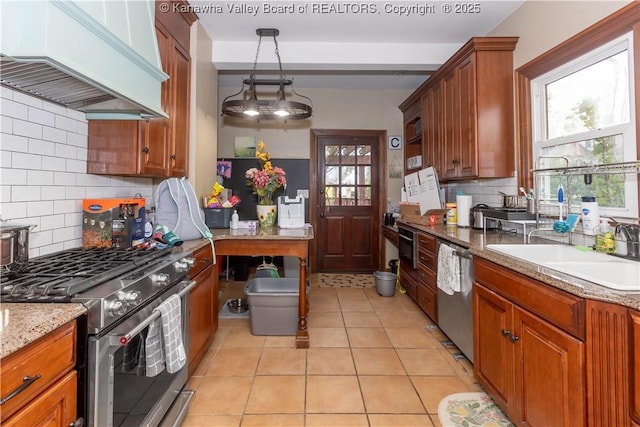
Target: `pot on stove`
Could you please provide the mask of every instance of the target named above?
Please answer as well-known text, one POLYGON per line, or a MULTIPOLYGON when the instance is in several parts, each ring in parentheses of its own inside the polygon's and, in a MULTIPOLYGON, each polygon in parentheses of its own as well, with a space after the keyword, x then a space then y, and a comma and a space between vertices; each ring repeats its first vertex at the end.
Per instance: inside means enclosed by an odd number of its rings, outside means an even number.
POLYGON ((28 261, 29 241, 29 231, 36 227, 36 225, 21 225, 4 222, 0 224, 1 247, 0 254, 0 267, 8 267, 17 264, 26 264, 28 261))

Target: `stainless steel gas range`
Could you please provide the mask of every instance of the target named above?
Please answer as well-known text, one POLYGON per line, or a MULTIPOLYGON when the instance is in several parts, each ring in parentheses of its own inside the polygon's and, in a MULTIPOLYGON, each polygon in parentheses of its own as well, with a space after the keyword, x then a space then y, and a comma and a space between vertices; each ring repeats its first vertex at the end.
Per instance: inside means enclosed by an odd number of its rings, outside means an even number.
POLYGON ((0 279, 0 298, 2 302, 23 302, 82 303, 88 310, 85 328, 81 328, 83 336, 78 337, 80 355, 79 376, 79 410, 89 426, 136 426, 179 425, 193 393, 184 390, 188 375, 188 364, 171 374, 167 368, 152 374, 146 365, 149 330, 161 315, 157 307, 174 295, 179 296, 180 305, 181 335, 184 347, 188 349, 188 293, 195 283, 188 281, 187 274, 195 260, 179 248, 157 250, 131 249, 73 249, 31 259, 25 265, 11 265, 3 270, 0 279))

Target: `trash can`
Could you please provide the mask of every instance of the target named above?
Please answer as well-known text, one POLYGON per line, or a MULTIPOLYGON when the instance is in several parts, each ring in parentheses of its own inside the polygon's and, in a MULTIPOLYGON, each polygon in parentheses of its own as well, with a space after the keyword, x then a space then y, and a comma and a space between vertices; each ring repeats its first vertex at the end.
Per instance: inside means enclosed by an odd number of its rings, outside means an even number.
MULTIPOLYGON (((268 278, 260 277, 249 280, 245 286, 244 292, 250 306, 250 322, 252 335, 296 335, 298 326, 299 278, 268 278)), ((306 284, 307 297, 310 290, 310 284, 307 279, 306 284)))
POLYGON ((398 259, 391 259, 389 262, 389 266, 391 271, 393 274, 397 274, 398 263, 398 259))
POLYGON ((377 293, 382 296, 387 297, 393 296, 395 293, 396 280, 397 278, 395 274, 387 272, 377 271, 373 273, 375 278, 375 284, 377 293))

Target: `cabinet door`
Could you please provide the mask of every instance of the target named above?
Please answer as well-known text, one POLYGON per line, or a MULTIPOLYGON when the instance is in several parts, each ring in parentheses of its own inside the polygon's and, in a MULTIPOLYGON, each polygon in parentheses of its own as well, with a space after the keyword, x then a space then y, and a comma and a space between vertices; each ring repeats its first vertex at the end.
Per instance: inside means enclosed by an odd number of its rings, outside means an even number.
POLYGON ((190 83, 190 58, 188 52, 185 51, 175 42, 172 47, 172 66, 171 79, 173 83, 172 90, 172 97, 173 101, 171 117, 171 132, 169 148, 169 175, 175 177, 187 176, 188 170, 189 121, 190 83))
POLYGON ((189 302, 189 334, 190 334, 188 355, 190 374, 193 372, 206 352, 209 343, 214 331, 214 314, 217 321, 217 290, 215 290, 213 275, 214 270, 211 265, 199 273, 193 278, 198 284, 191 290, 189 302))
POLYGON ((515 381, 516 387, 514 404, 513 421, 519 425, 542 426, 585 426, 585 420, 584 345, 581 341, 552 326, 538 317, 516 307, 514 311, 514 326, 513 331, 515 352, 515 381))
POLYGON ((443 120, 444 126, 444 134, 442 137, 444 146, 442 148, 444 155, 442 168, 442 172, 445 178, 452 178, 457 176, 457 169, 459 146, 459 134, 458 130, 459 124, 459 89, 456 83, 456 73, 452 70, 448 75, 444 77, 442 83, 444 114, 443 120))
POLYGON ((488 389, 496 401, 508 414, 512 413, 514 392, 515 388, 514 381, 513 364, 515 347, 508 337, 512 334, 513 316, 513 307, 511 303, 478 283, 474 283, 473 291, 474 323, 474 373, 484 387, 488 389))
POLYGON ((8 420, 2 423, 2 427, 42 426, 59 427, 66 427, 74 424, 77 418, 77 375, 75 370, 69 373, 64 377, 37 397, 26 406, 8 420))
POLYGON ((477 116, 476 93, 475 55, 473 53, 455 70, 458 75, 457 81, 459 86, 460 95, 459 108, 459 141, 458 152, 456 157, 459 161, 457 175, 459 177, 469 177, 478 175, 477 168, 477 141, 476 124, 477 116))
POLYGON ((442 85, 438 83, 430 90, 431 96, 429 100, 431 114, 429 118, 429 125, 431 128, 430 137, 433 142, 432 145, 435 155, 433 160, 436 171, 440 176, 443 172, 444 156, 444 145, 442 140, 443 136, 443 119, 444 115, 443 108, 444 102, 442 94, 442 85))
POLYGON ((630 369, 630 413, 632 420, 636 423, 640 424, 640 312, 632 310, 629 310, 630 326, 630 332, 631 342, 629 343, 630 353, 630 359, 629 363, 630 369))
MULTIPOLYGON (((142 123, 143 128, 142 135, 139 143, 140 169, 140 173, 144 175, 157 176, 165 176, 168 163, 168 147, 170 119, 153 119, 142 123)), ((161 102, 163 110, 171 117, 173 114, 170 103, 172 78, 171 77, 171 63, 170 59, 172 39, 167 30, 163 26, 156 25, 156 32, 161 63, 162 68, 164 72, 170 75, 170 78, 164 81, 161 88, 161 102)))

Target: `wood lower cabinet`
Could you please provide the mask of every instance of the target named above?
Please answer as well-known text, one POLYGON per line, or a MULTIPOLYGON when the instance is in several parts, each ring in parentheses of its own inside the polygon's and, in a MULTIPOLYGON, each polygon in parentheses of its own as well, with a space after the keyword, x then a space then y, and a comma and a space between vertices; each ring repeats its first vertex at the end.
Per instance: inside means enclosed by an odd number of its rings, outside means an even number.
POLYGON ((38 426, 67 427, 77 422, 77 373, 74 369, 76 361, 76 322, 72 321, 12 354, 2 359, 0 370, 1 374, 0 391, 4 401, 0 415, 2 426, 38 426))
POLYGON ((161 97, 162 107, 170 118, 164 119, 140 120, 89 120, 87 172, 93 174, 118 175, 136 175, 154 177, 180 177, 188 175, 189 118, 190 92, 190 58, 189 54, 190 36, 189 28, 196 18, 193 14, 177 12, 182 8, 170 8, 171 12, 162 12, 156 9, 156 31, 162 69, 170 77, 162 84, 161 97))
POLYGON ((630 372, 630 380, 629 384, 630 388, 630 415, 633 421, 636 425, 640 425, 640 311, 629 310, 630 340, 629 346, 630 352, 629 362, 630 372))
POLYGON ((474 285, 474 373, 480 382, 496 400, 513 422, 519 425, 542 426, 586 426, 585 344, 581 339, 562 329, 581 329, 582 319, 574 318, 576 325, 555 325, 534 312, 538 300, 541 296, 549 311, 557 311, 560 318, 566 315, 560 312, 571 310, 584 315, 584 311, 574 307, 581 305, 581 301, 560 291, 552 290, 558 298, 544 298, 545 285, 519 276, 520 281, 529 281, 529 285, 539 287, 542 292, 530 293, 525 289, 520 299, 516 291, 507 297, 498 293, 502 286, 518 287, 519 283, 512 280, 500 284, 501 275, 488 272, 504 270, 505 277, 516 274, 501 267, 476 259, 476 281, 474 285))
POLYGON ((191 290, 189 302, 189 333, 188 356, 189 374, 191 375, 206 352, 218 325, 218 289, 216 277, 217 273, 214 268, 211 246, 207 246, 197 251, 194 256, 196 262, 190 273, 190 279, 196 281, 196 286, 191 290))

